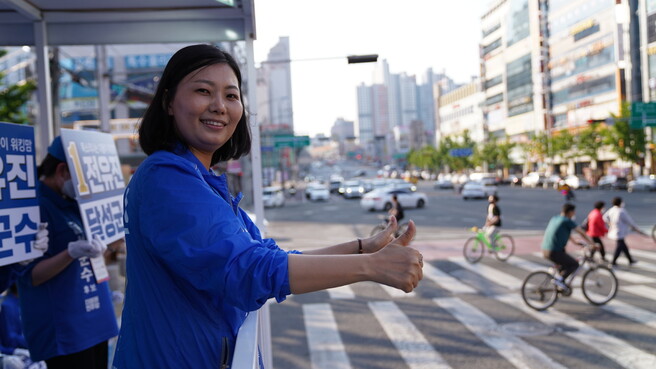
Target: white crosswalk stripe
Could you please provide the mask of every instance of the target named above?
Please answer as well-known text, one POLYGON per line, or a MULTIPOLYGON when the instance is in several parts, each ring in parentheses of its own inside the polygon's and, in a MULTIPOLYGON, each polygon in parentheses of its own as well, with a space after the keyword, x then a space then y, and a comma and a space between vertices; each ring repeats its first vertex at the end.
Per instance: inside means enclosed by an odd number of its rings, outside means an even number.
POLYGON ((429 263, 425 263, 423 268, 423 272, 424 278, 430 279, 436 283, 441 287, 454 293, 474 293, 477 291, 475 289, 461 282, 455 278, 448 274, 440 270, 434 266, 429 263))
POLYGON ((631 345, 624 341, 609 335, 552 308, 544 312, 538 312, 527 307, 523 302, 518 294, 496 296, 495 298, 514 307, 518 308, 546 324, 554 326, 559 324, 566 325, 576 328, 576 330, 570 330, 563 333, 596 350, 602 354, 626 368, 637 369, 652 369, 656 367, 656 356, 639 349, 631 345))
MULTIPOLYGON (((656 313, 637 307, 631 305, 615 299, 605 305, 600 306, 605 310, 615 314, 651 327, 656 329, 656 313)), ((574 289, 572 295, 576 299, 584 302, 588 302, 583 295, 582 290, 578 289, 574 289)))
POLYGON ((639 256, 640 257, 649 259, 656 260, 656 253, 651 251, 647 251, 638 249, 630 249, 630 253, 633 255, 639 256))
POLYGON ((504 357, 517 368, 543 368, 560 369, 565 367, 551 359, 543 352, 530 345, 521 339, 500 329, 494 320, 476 308, 457 298, 437 298, 433 300, 439 305, 455 317, 473 333, 504 357))
POLYGON ((495 268, 486 265, 480 262, 473 264, 468 262, 462 257, 452 257, 447 259, 463 268, 473 272, 495 283, 512 290, 520 289, 523 281, 509 274, 500 271, 495 268))
POLYGON ((407 364, 412 369, 446 369, 451 368, 437 352, 404 313, 399 309, 397 305, 390 301, 385 301, 381 302, 370 302, 369 306, 390 339, 394 344, 407 364))
POLYGON ((625 286, 621 287, 623 290, 633 294, 641 296, 641 297, 653 300, 656 300, 656 288, 646 286, 638 285, 633 285, 629 286, 625 286))
POLYGON ((328 369, 332 368, 347 369, 352 369, 342 341, 340 337, 335 319, 331 308, 329 304, 305 304, 303 307, 304 318, 312 366, 312 369, 328 369))
POLYGON ((416 292, 414 291, 407 293, 399 289, 385 285, 381 284, 379 284, 380 287, 387 292, 388 295, 395 298, 405 298, 414 297, 416 296, 416 292))
POLYGON ((351 286, 347 285, 346 286, 342 286, 334 288, 328 289, 327 291, 331 298, 334 299, 353 299, 355 298, 355 294, 351 286))

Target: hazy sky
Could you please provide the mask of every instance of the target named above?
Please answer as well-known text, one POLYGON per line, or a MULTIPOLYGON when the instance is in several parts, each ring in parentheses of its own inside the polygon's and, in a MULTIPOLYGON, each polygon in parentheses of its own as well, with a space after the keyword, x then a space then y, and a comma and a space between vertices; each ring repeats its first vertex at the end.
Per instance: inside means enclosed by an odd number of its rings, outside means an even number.
POLYGON ((255 11, 257 38, 255 42, 255 57, 256 65, 267 57, 270 48, 276 44, 280 36, 290 37, 290 51, 292 62, 292 85, 295 133, 301 135, 323 133, 328 134, 335 120, 340 117, 357 121, 356 86, 363 82, 368 85, 372 84, 375 64, 347 64, 345 56, 356 54, 379 54, 379 61, 386 58, 392 73, 414 74, 422 81, 425 70, 432 67, 435 72, 444 71, 457 82, 468 82, 471 76, 479 73, 478 45, 481 37, 480 17, 489 0, 329 0, 255 0, 255 11), (300 61, 300 59, 327 58, 337 57, 337 59, 314 61, 300 61))

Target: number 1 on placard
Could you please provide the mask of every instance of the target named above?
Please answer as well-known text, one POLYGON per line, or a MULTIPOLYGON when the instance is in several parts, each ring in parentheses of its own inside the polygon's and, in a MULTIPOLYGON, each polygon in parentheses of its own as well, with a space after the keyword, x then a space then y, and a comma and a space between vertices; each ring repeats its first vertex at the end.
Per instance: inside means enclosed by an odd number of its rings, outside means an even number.
POLYGON ((79 195, 85 195, 89 193, 89 188, 86 183, 84 175, 82 171, 82 168, 75 143, 76 142, 70 142, 68 148, 68 152, 72 160, 74 165, 75 171, 78 181, 78 191, 79 195))

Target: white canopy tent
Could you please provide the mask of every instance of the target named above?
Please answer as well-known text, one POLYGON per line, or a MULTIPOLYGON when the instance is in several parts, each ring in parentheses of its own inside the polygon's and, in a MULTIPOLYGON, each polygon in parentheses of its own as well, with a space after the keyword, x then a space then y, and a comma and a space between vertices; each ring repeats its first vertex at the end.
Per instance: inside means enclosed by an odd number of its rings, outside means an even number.
MULTIPOLYGON (((45 149, 58 131, 60 127, 54 127, 52 112, 52 97, 50 91, 50 75, 48 61, 48 46, 165 43, 184 43, 238 41, 246 41, 247 63, 246 79, 248 86, 248 108, 252 126, 253 142, 251 154, 253 173, 254 202, 257 226, 262 229, 264 214, 261 196, 262 192, 261 157, 259 128, 256 121, 256 87, 253 51, 253 42, 256 37, 253 0, 32 0, 0 0, 0 46, 33 46, 36 54, 37 64, 39 113, 36 125, 37 155, 45 155, 45 149)), ((102 127, 109 128, 109 84, 99 80, 99 102, 102 127)), ((259 338, 268 341, 268 322, 262 326, 264 337, 259 338)), ((101 52, 97 69, 103 69, 104 59, 101 52)), ((252 360, 252 347, 248 348, 247 360, 252 360)), ((267 347, 263 347, 266 359, 271 360, 267 347)))

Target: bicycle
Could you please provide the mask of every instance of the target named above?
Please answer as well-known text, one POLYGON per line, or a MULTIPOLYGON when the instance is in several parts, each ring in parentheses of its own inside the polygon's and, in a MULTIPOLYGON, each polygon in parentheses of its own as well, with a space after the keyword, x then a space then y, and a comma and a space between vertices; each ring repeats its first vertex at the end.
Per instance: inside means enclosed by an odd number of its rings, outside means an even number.
POLYGON ((651 231, 651 236, 654 242, 656 242, 656 225, 654 225, 651 231))
POLYGON ((515 246, 514 239, 508 234, 496 234, 493 247, 483 229, 476 227, 472 227, 471 231, 476 232, 476 236, 468 238, 464 244, 463 253, 466 260, 471 263, 477 263, 483 256, 485 249, 494 254, 498 260, 503 261, 507 260, 514 252, 515 246))
MULTIPOLYGON (((379 224, 375 226, 374 227, 370 233, 370 236, 373 236, 378 233, 382 231, 387 227, 388 223, 388 218, 384 216, 380 216, 378 217, 384 220, 379 224)), ((398 237, 406 231, 408 227, 408 222, 400 222, 394 236, 398 237)))
POLYGON ((555 284, 556 275, 559 271, 557 267, 553 266, 546 271, 536 271, 529 274, 525 279, 522 285, 521 292, 524 302, 533 309, 539 311, 545 310, 556 303, 559 295, 570 296, 573 289, 571 285, 575 277, 583 270, 587 268, 582 276, 581 287, 584 296, 591 304, 599 306, 605 304, 615 297, 618 289, 618 281, 613 271, 603 263, 596 262, 592 255, 593 245, 584 245, 583 254, 577 258, 579 266, 565 281, 566 288, 562 289, 555 284))

